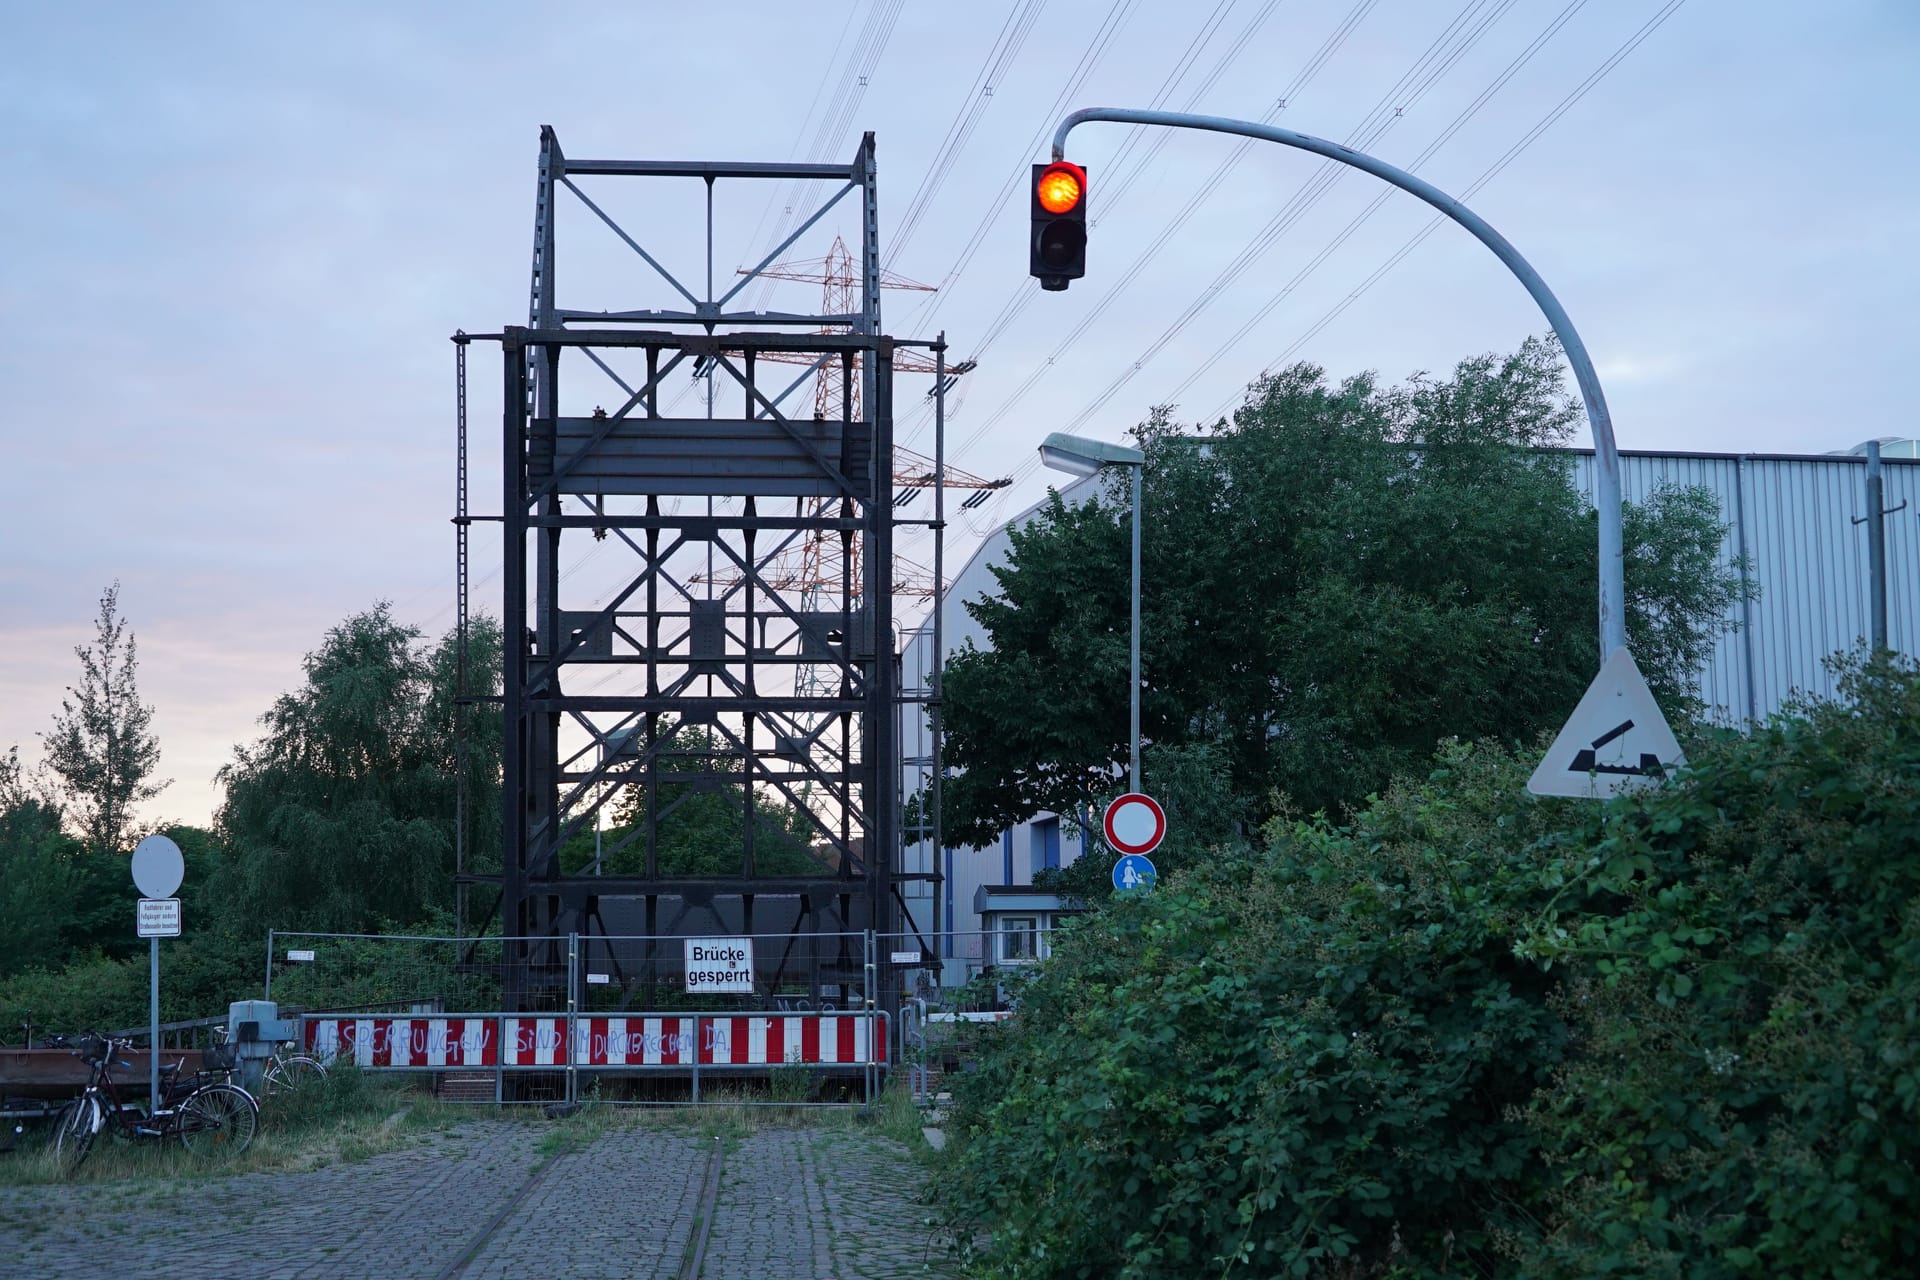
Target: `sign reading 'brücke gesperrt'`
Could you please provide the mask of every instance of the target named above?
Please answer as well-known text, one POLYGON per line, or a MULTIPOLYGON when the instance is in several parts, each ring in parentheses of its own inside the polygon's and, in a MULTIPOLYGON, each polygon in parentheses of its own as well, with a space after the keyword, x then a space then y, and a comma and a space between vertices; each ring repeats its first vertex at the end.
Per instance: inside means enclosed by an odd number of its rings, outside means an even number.
POLYGON ((753 955, 751 938, 686 938, 685 943, 685 988, 690 993, 726 993, 749 994, 753 991, 753 955))

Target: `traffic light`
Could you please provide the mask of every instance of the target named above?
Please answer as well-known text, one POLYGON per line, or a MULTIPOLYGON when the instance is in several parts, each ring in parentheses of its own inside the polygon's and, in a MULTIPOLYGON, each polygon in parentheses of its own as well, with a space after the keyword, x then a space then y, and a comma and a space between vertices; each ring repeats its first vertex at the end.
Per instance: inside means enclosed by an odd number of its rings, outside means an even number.
POLYGON ((1065 160, 1033 165, 1031 189, 1032 209, 1032 229, 1030 249, 1030 274, 1041 281, 1043 290, 1065 290, 1071 280, 1084 277, 1086 261, 1086 170, 1065 160))

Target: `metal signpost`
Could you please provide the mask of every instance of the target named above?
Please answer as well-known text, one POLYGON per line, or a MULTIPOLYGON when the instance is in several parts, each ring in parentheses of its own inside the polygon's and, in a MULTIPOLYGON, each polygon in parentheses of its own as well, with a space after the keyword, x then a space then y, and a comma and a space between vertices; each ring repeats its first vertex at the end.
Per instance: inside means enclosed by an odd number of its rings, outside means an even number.
POLYGON ((150 1024, 149 1067, 150 1105, 157 1109, 161 1104, 159 1088, 159 937, 180 937, 182 926, 181 900, 173 897, 184 877, 184 858, 178 845, 164 834, 146 836, 137 844, 131 859, 131 874, 142 896, 137 908, 137 935, 150 939, 150 1024))

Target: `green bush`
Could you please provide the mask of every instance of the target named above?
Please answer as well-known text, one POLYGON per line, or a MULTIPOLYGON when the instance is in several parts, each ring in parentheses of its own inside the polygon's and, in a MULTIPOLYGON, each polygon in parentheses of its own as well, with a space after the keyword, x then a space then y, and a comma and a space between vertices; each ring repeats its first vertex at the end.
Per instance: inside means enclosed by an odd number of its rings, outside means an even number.
POLYGON ((1349 831, 1318 822, 1272 826, 1264 856, 1198 867, 1149 897, 1119 900, 1059 940, 1051 963, 957 1091, 948 1206, 964 1225, 993 1231, 983 1263, 1008 1277, 1304 1275, 1335 1260, 1361 1273, 1492 1260, 1500 1205, 1541 1174, 1520 1109, 1565 1055, 1565 1025, 1544 998, 1553 978, 1512 951, 1538 871, 1529 849, 1542 815, 1561 809, 1527 802, 1521 765, 1496 753, 1454 747, 1430 782, 1393 788, 1349 831))
POLYGON ((1853 667, 1844 678, 1844 704, 1811 707, 1758 733, 1717 742, 1683 787, 1665 790, 1584 833, 1601 837, 1569 876, 1562 896, 1536 923, 1522 949, 1571 972, 1558 1003, 1578 1034, 1580 1051, 1530 1105, 1528 1123, 1553 1170, 1549 1228, 1527 1253, 1534 1270, 1555 1275, 1875 1277, 1920 1274, 1920 915, 1920 686, 1911 669, 1853 667))
POLYGON ((1920 1134, 1920 679, 1911 668, 1854 668, 1842 704, 1810 707, 1750 736, 1706 736, 1677 784, 1606 806, 1529 799, 1522 788, 1532 754, 1450 745, 1427 780, 1397 784, 1342 829, 1321 821, 1270 826, 1263 851, 1175 874, 1154 896, 1117 900, 1070 931, 957 1089, 943 1203, 988 1273, 1010 1277, 1259 1275, 1913 1275, 1920 1260, 1914 1165, 1920 1134))

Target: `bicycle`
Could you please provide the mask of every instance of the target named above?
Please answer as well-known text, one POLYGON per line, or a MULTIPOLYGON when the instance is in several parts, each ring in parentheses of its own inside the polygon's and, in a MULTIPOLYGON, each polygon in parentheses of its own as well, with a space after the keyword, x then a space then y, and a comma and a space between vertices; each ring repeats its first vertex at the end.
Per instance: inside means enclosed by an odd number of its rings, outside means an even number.
POLYGON ((131 1042, 88 1034, 73 1042, 64 1037, 49 1037, 47 1043, 69 1048, 90 1068, 89 1081, 81 1095, 68 1106, 54 1130, 55 1161, 63 1173, 73 1173, 86 1158, 102 1131, 134 1142, 177 1140, 188 1153, 201 1160, 231 1159, 246 1151, 258 1128, 258 1105, 250 1093, 225 1081, 178 1086, 179 1062, 161 1065, 162 1091, 158 1101, 150 1099, 146 1110, 122 1098, 111 1068, 131 1064, 115 1060, 114 1053, 131 1047, 131 1042))
MULTIPOLYGON (((280 1042, 265 1062, 263 1092, 266 1099, 294 1095, 309 1087, 324 1082, 328 1075, 328 1067, 317 1058, 301 1053, 282 1054, 281 1049, 291 1047, 292 1042, 280 1042)), ((236 1058, 225 1028, 215 1027, 215 1043, 203 1052, 203 1063, 207 1070, 222 1073, 230 1084, 236 1068, 236 1058)))
POLYGON ((329 1074, 327 1065, 317 1058, 300 1052, 292 1052, 282 1055, 281 1049, 293 1047, 291 1042, 283 1042, 275 1046, 275 1053, 268 1059, 265 1077, 265 1088, 268 1095, 297 1094, 310 1087, 323 1084, 329 1074))

